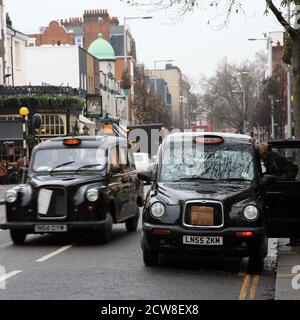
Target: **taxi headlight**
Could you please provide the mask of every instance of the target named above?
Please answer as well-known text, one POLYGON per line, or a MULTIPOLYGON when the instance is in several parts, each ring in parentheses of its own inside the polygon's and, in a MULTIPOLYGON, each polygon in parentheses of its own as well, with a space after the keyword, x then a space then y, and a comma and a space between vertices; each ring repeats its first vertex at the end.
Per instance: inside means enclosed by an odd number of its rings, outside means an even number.
POLYGON ((13 203, 17 200, 18 194, 15 190, 8 190, 5 195, 5 201, 8 203, 13 203))
POLYGON ((98 200, 99 195, 98 194, 98 190, 94 189, 91 189, 87 191, 86 196, 87 200, 91 202, 96 202, 94 201, 98 200))
POLYGON ((162 217, 165 213, 166 210, 164 205, 160 202, 154 202, 156 203, 152 204, 150 211, 152 216, 156 218, 158 218, 162 217))
POLYGON ((249 205, 244 208, 243 213, 245 218, 251 221, 253 221, 257 219, 259 214, 257 207, 253 205, 249 205))

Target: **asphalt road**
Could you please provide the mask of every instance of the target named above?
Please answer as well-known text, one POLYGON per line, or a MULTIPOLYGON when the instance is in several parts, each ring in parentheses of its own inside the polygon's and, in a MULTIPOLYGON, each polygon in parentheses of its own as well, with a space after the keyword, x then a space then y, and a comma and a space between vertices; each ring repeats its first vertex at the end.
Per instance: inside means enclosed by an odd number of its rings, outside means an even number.
MULTIPOLYGON (((145 267, 142 260, 142 252, 140 248, 141 226, 136 233, 127 233, 124 225, 114 226, 112 239, 110 243, 105 245, 96 245, 93 240, 85 237, 74 237, 51 235, 42 236, 38 235, 29 236, 24 246, 16 246, 12 244, 7 231, 0 231, 0 299, 93 299, 160 299, 164 300, 175 299, 206 299, 210 300, 217 299, 243 299, 247 300, 252 299, 266 300, 274 298, 275 278, 274 268, 276 261, 276 239, 271 239, 269 253, 264 271, 259 275, 247 275, 247 260, 227 259, 223 261, 216 259, 202 259, 189 256, 162 256, 159 267, 145 267)), ((0 210, 0 221, 4 221, 4 206, 0 210)))

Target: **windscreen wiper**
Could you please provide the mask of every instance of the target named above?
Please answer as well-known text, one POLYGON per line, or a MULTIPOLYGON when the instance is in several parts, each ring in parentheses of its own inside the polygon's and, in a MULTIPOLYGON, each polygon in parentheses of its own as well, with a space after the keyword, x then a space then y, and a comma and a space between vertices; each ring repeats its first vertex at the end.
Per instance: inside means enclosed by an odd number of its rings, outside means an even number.
POLYGON ((240 182, 238 181, 245 182, 250 182, 253 180, 241 178, 229 178, 225 179, 221 179, 217 181, 233 181, 240 182))
POLYGON ((195 180, 206 181, 216 181, 216 179, 202 177, 196 176, 192 176, 194 177, 184 177, 179 179, 173 182, 182 181, 191 181, 195 180))
POLYGON ((83 165, 78 168, 75 170, 75 174, 79 172, 81 170, 86 168, 90 168, 98 166, 100 166, 102 165, 98 163, 96 164, 89 164, 83 165))
POLYGON ((49 175, 52 175, 55 170, 61 167, 74 163, 76 161, 72 160, 74 161, 70 161, 62 163, 58 165, 51 169, 51 172, 50 170, 49 175))

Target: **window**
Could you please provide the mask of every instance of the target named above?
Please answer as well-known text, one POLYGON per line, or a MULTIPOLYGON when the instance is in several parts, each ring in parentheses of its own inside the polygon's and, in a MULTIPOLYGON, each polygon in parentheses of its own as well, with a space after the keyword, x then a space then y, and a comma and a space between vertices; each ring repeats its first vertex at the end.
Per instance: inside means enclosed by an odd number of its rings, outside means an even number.
POLYGON ((20 158, 22 153, 23 153, 23 146, 21 141, 20 143, 16 144, 0 144, 0 159, 3 160, 7 161, 11 163, 16 163, 19 158, 20 158))
POLYGON ((42 115, 43 122, 43 126, 39 131, 38 135, 55 136, 65 135, 66 133, 65 123, 63 118, 61 116, 57 115, 42 115))
POLYGON ((36 40, 34 39, 30 39, 27 44, 28 47, 35 47, 36 45, 36 40))
POLYGON ((298 165, 300 157, 300 150, 292 148, 273 148, 267 155, 266 159, 264 159, 263 163, 265 168, 263 170, 267 174, 275 175, 277 178, 277 180, 288 181, 292 181, 299 180, 299 176, 298 174, 299 170, 298 165))
POLYGON ((76 37, 75 40, 75 45, 78 45, 79 47, 83 47, 83 37, 76 37))

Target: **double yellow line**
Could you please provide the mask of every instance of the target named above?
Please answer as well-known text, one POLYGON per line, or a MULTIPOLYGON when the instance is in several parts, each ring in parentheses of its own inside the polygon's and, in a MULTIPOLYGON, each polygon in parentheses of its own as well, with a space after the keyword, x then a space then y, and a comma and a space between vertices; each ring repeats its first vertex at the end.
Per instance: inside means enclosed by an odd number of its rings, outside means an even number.
POLYGON ((250 286, 249 299, 250 300, 255 300, 256 296, 257 289, 259 281, 260 276, 258 275, 251 276, 249 275, 243 275, 244 277, 243 284, 240 293, 239 300, 247 300, 248 290, 250 286), (252 287, 251 284, 251 279, 252 281, 252 287))

